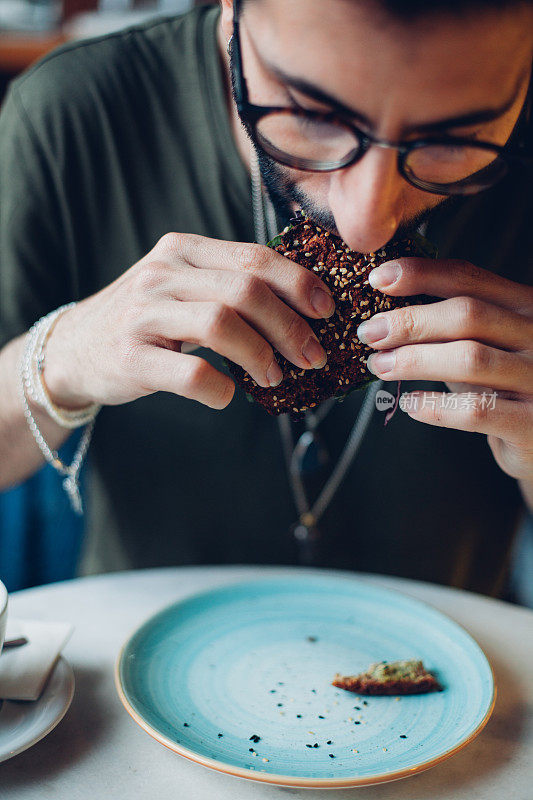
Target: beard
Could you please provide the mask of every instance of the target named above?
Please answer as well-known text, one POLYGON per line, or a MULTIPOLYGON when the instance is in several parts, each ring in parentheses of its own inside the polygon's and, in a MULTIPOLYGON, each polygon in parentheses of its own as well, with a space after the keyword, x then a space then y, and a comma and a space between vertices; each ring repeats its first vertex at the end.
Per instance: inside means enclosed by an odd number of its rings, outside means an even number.
MULTIPOLYGON (((239 113, 239 117, 257 155, 262 179, 281 228, 285 227, 294 216, 296 207, 300 209, 313 221, 326 230, 340 236, 334 216, 329 208, 322 208, 301 189, 291 175, 295 171, 277 162, 256 144, 249 122, 239 113)), ((435 210, 458 202, 461 198, 457 197, 445 197, 436 205, 421 211, 400 223, 392 239, 396 240, 408 238, 426 222, 435 210)), ((236 107, 235 78, 235 64, 233 47, 229 46, 231 90, 236 107)))

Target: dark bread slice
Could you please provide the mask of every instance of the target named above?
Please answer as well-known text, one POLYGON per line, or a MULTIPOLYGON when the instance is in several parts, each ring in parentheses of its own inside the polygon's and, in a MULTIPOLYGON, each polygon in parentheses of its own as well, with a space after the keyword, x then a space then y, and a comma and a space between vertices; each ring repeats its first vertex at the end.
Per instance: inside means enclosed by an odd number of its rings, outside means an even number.
POLYGON ((377 252, 365 255, 350 250, 341 238, 321 228, 300 212, 291 224, 269 244, 279 253, 317 274, 329 288, 335 298, 336 308, 334 315, 326 320, 306 319, 327 353, 328 363, 321 369, 300 370, 278 352, 274 351, 284 376, 280 385, 273 388, 262 388, 241 366, 226 360, 229 369, 236 381, 246 392, 250 400, 255 400, 273 416, 288 412, 294 420, 301 418, 305 412, 332 396, 343 398, 351 391, 365 386, 376 378, 366 367, 367 358, 373 352, 372 348, 360 342, 355 333, 360 322, 379 312, 410 305, 430 302, 430 298, 418 296, 392 297, 374 289, 368 282, 368 273, 382 262, 401 256, 435 256, 434 252, 423 237, 393 241, 377 252))
POLYGON ((343 676, 337 673, 331 685, 359 694, 374 695, 401 695, 427 693, 433 691, 441 691, 442 688, 435 677, 424 668, 422 660, 412 660, 411 661, 379 662, 371 665, 365 672, 355 676, 343 676))

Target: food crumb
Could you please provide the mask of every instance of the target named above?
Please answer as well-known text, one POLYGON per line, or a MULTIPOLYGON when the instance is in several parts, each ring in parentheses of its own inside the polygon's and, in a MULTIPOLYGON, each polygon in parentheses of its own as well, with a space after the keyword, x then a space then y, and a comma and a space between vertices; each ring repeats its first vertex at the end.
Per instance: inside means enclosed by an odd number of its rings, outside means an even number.
POLYGON ((313 643, 317 642, 318 641, 318 637, 314 636, 308 636, 307 639, 308 642, 313 643))
POLYGON ((265 763, 269 762, 269 759, 264 757, 263 756, 262 761, 265 763))
POLYGON ((183 724, 184 727, 189 727, 189 723, 186 722, 184 723, 183 724))
POLYGON ((360 752, 356 749, 352 749, 352 752, 356 754, 357 754, 360 752))
POLYGON ((335 755, 333 754, 329 754, 330 759, 331 758, 335 758, 335 755))
POLYGON ((296 717, 298 718, 302 718, 302 715, 301 714, 297 714, 296 717))
POLYGON ((387 748, 385 747, 383 747, 383 752, 387 752, 387 748))
POLYGON ((405 739, 408 737, 405 735, 400 735, 400 738, 405 739))
POLYGON ((256 734, 254 734, 250 736, 249 741, 253 741, 254 743, 258 743, 261 739, 261 737, 256 734))
POLYGON ((326 743, 329 745, 330 745, 332 744, 332 740, 328 740, 326 743))
POLYGON ((218 738, 222 738, 223 736, 223 734, 222 733, 218 733, 218 738))

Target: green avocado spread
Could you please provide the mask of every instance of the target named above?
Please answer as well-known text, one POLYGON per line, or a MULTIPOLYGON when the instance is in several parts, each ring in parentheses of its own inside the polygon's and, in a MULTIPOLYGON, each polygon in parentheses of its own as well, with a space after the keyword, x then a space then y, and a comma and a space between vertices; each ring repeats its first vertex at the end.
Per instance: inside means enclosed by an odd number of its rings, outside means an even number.
POLYGON ((405 660, 407 661, 387 662, 381 662, 371 665, 366 674, 373 679, 385 683, 390 681, 405 680, 414 680, 422 674, 424 670, 422 661, 418 660, 405 660))

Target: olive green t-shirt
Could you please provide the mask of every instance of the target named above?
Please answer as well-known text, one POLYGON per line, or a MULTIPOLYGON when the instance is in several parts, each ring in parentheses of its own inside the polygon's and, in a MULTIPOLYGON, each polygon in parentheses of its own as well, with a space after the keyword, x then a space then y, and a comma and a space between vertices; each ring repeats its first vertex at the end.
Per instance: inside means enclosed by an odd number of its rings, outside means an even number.
MULTIPOLYGON (((216 44, 217 8, 203 7, 186 14, 61 48, 14 82, 0 116, 0 345, 27 329, 37 318, 62 304, 88 296, 111 282, 153 247, 160 236, 169 231, 191 232, 223 240, 253 240, 249 176, 232 139, 223 75, 216 44)), ((277 422, 237 390, 232 403, 221 412, 164 392, 118 407, 104 408, 98 417, 91 446, 86 545, 82 571, 188 564, 255 563, 298 564, 297 548, 289 530, 296 517, 277 422)), ((501 588, 511 543, 523 506, 517 484, 497 467, 484 436, 420 424, 399 411, 386 428, 383 414, 376 410, 358 456, 320 523, 324 543, 318 565, 401 575, 496 594, 501 588)), ((434 212, 427 232, 443 256, 452 255, 525 283, 531 274, 531 177, 521 170, 485 193, 434 212)), ((330 455, 329 466, 307 486, 314 495, 335 463, 350 431, 363 397, 357 392, 335 406, 319 428, 330 455)), ((222 359, 211 351, 197 351, 222 370, 222 359)), ((294 437, 304 430, 303 423, 293 424, 294 437)), ((443 384, 425 384, 442 392, 443 384)))

